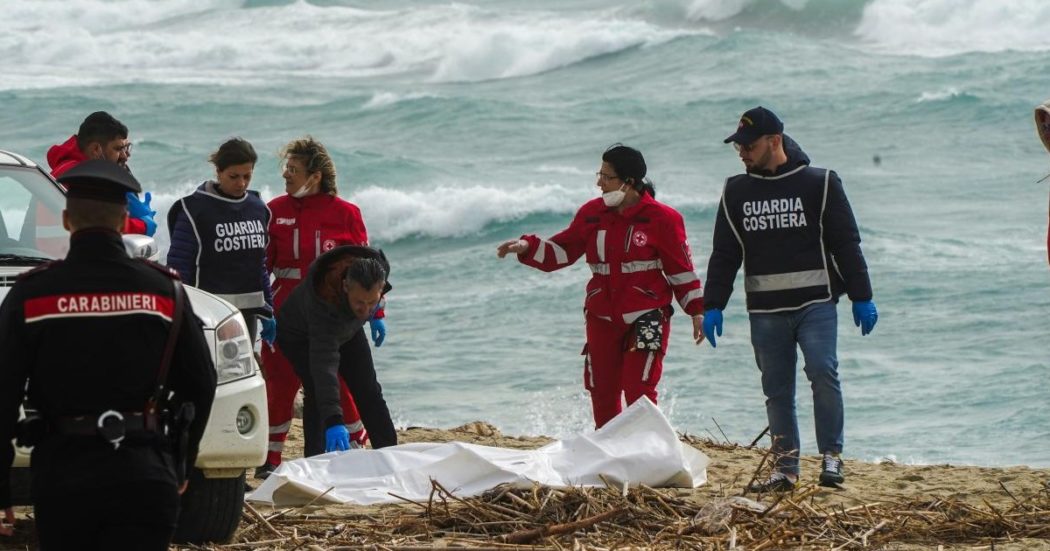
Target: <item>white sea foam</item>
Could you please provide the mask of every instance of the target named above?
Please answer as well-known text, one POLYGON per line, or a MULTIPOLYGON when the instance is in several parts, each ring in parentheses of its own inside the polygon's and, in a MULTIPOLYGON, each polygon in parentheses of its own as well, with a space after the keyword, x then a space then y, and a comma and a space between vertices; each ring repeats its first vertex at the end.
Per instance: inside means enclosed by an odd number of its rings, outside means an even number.
POLYGON ((476 185, 459 187, 441 185, 424 191, 407 191, 378 187, 365 188, 351 195, 348 199, 360 206, 370 231, 370 238, 386 242, 394 241, 413 235, 423 235, 440 238, 465 236, 477 233, 490 224, 518 220, 530 215, 552 212, 570 215, 589 197, 584 190, 572 190, 555 185, 533 185, 509 189, 476 185))
POLYGON ((431 81, 474 81, 531 75, 633 47, 661 43, 694 31, 661 27, 611 11, 587 12, 502 11, 457 3, 390 10, 367 10, 341 6, 318 6, 303 1, 281 6, 246 8, 232 0, 177 0, 170 2, 83 0, 42 0, 5 6, 5 28, 0 40, 0 57, 18 62, 7 65, 1 88, 27 88, 119 82, 208 83, 264 83, 282 75, 353 77, 398 74, 420 75, 431 81))
POLYGON ((1034 51, 1050 51, 1050 33, 1045 32, 1050 18, 1050 3, 1043 0, 1013 0, 1006 2, 999 0, 876 0, 865 7, 863 18, 854 33, 880 50, 890 53, 929 56, 943 56, 969 52, 1034 51))
POLYGON ((934 102, 948 100, 964 95, 956 87, 949 87, 945 89, 936 91, 927 91, 922 93, 915 103, 934 102))
POLYGON ((1050 35, 1045 31, 1050 16, 1050 3, 1043 0, 875 0, 721 0, 692 0, 683 8, 688 19, 700 23, 736 23, 742 28, 758 21, 788 31, 800 23, 809 24, 825 21, 834 28, 854 23, 853 33, 870 47, 883 53, 928 56, 944 56, 970 52, 1033 51, 1050 51, 1050 35), (770 21, 768 14, 779 9, 781 21, 770 21))
POLYGON ((383 92, 376 92, 363 106, 364 109, 378 109, 406 101, 410 101, 418 99, 433 98, 438 96, 421 92, 405 93, 383 92))

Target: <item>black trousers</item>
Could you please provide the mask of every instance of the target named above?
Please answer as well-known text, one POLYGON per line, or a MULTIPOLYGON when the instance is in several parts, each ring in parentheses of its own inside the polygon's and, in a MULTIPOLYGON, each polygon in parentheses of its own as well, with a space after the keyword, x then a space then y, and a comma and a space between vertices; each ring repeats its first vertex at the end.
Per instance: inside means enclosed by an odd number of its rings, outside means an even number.
POLYGON ((104 488, 87 490, 67 489, 59 493, 34 498, 34 509, 37 533, 41 551, 134 549, 145 551, 167 551, 175 530, 179 505, 179 498, 175 484, 168 482, 138 481, 134 482, 116 482, 104 488))
MULTIPOLYGON (((365 330, 361 330, 339 348, 340 359, 338 369, 340 377, 345 381, 357 407, 373 448, 377 449, 397 444, 397 435, 375 371, 370 348, 365 330)), ((314 402, 314 382, 310 371, 308 343, 289 343, 280 341, 281 350, 289 360, 303 383, 304 401, 303 417, 304 439, 304 456, 308 457, 325 453, 325 430, 324 421, 314 402)))

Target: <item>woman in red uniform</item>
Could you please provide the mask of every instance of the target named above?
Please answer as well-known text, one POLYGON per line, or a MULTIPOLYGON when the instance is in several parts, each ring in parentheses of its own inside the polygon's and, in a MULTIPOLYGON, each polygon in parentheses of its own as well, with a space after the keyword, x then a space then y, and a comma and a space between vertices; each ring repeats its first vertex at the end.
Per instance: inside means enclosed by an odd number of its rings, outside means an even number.
MULTIPOLYGON (((273 288, 275 310, 279 311, 284 301, 307 273, 310 265, 321 254, 341 245, 368 245, 367 232, 359 207, 338 197, 335 166, 325 147, 310 136, 290 142, 282 151, 286 194, 275 198, 267 204, 272 214, 269 227, 268 267, 275 277, 273 288)), ((263 347, 263 363, 266 375, 270 429, 267 462, 255 472, 258 478, 264 478, 280 464, 283 447, 292 418, 294 400, 301 384, 290 363, 278 348, 263 347)), ((354 402, 344 384, 339 384, 345 419, 353 441, 362 447, 368 438, 354 402)), ((380 310, 370 322, 373 341, 377 347, 381 345, 385 336, 384 314, 380 310)))
POLYGON ((567 267, 584 255, 593 275, 587 286, 584 306, 586 333, 584 384, 591 396, 595 425, 600 427, 621 412, 623 397, 629 405, 644 395, 655 403, 657 399, 656 387, 662 373, 662 360, 667 349, 673 296, 684 311, 692 317, 694 340, 701 342, 703 305, 701 283, 694 271, 681 214, 654 199, 655 189, 645 178, 647 165, 639 151, 616 143, 603 154, 597 182, 603 194, 581 206, 567 229, 546 240, 530 234, 504 243, 496 250, 499 258, 514 252, 520 262, 544 271, 552 271, 567 267))

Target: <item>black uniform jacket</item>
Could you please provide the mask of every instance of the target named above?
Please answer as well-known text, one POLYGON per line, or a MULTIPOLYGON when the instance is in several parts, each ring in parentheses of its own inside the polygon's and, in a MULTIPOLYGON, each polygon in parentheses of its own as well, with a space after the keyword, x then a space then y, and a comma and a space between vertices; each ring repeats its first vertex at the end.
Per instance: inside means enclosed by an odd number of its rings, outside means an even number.
MULTIPOLYGON (((23 274, 0 306, 0 508, 9 503, 9 471, 13 456, 12 440, 27 381, 29 402, 52 426, 62 417, 85 415, 95 417, 109 409, 124 412, 142 411, 156 389, 159 368, 174 311, 173 270, 128 256, 117 231, 83 230, 72 235, 68 257, 23 274)), ((51 433, 32 450, 33 491, 36 499, 59 493, 65 488, 103 488, 108 485, 149 480, 175 482, 172 456, 159 437, 129 438, 117 449, 97 436, 51 433)), ((190 429, 188 465, 193 464, 216 390, 216 375, 211 355, 199 322, 186 298, 181 327, 166 385, 174 393, 169 408, 187 400, 195 404, 196 418, 190 429)))
POLYGON ((835 300, 845 292, 852 301, 871 300, 872 290, 866 263, 860 247, 860 236, 854 216, 840 180, 834 171, 809 166, 809 158, 793 140, 785 135, 784 146, 788 159, 774 174, 750 173, 734 176, 727 180, 716 219, 704 299, 705 309, 724 309, 733 289, 733 282, 740 265, 744 265, 748 312, 756 313, 793 311, 814 303, 835 300))
POLYGON ((308 283, 297 286, 285 301, 278 313, 279 341, 297 344, 308 343, 309 357, 309 368, 314 380, 314 400, 327 427, 344 422, 340 403, 338 369, 340 361, 340 347, 354 337, 367 320, 358 319, 351 309, 342 286, 342 277, 353 258, 374 258, 380 261, 388 277, 382 292, 384 297, 392 288, 389 282, 390 265, 381 251, 365 246, 346 245, 335 248, 319 257, 311 264, 307 279, 308 283), (334 303, 327 301, 321 295, 336 296, 334 303))

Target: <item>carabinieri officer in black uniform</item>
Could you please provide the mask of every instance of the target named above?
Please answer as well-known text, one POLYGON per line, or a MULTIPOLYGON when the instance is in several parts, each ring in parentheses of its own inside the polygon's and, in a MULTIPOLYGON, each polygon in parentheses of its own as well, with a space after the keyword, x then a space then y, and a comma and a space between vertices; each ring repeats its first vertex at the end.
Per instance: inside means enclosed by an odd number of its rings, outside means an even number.
POLYGON ((216 375, 204 334, 176 274, 163 266, 127 256, 120 233, 127 215, 125 193, 142 190, 132 174, 107 160, 85 161, 58 179, 69 188, 63 222, 72 235, 67 259, 48 263, 22 275, 0 307, 0 509, 10 504, 9 472, 13 457, 12 440, 16 435, 35 444, 31 457, 32 489, 37 532, 42 549, 167 549, 175 529, 180 493, 186 489, 178 465, 193 465, 215 393, 216 375), (185 464, 161 431, 180 432, 165 419, 190 417, 189 409, 195 410, 184 434, 185 464), (30 403, 41 418, 35 423, 17 422, 26 389, 30 403))

